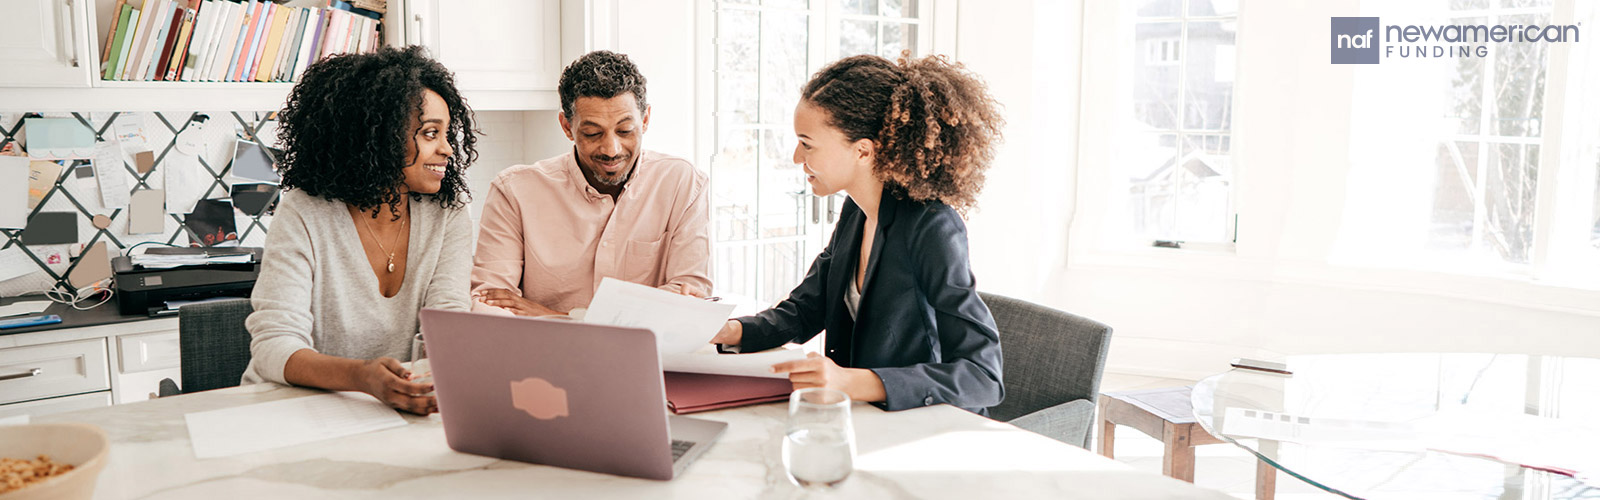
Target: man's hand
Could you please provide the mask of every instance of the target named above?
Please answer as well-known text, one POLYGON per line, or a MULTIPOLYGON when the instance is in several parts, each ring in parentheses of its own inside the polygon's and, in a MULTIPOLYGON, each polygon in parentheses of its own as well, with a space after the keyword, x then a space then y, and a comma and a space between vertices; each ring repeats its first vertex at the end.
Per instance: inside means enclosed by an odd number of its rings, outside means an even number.
POLYGON ((684 285, 677 283, 670 283, 659 287, 659 289, 683 295, 699 298, 706 298, 706 293, 697 286, 684 285))
POLYGON ((358 368, 353 378, 362 391, 375 397, 389 406, 418 415, 427 415, 438 411, 436 397, 425 395, 433 391, 433 385, 409 382, 410 374, 395 358, 381 357, 364 361, 358 368))
POLYGON ((502 308, 510 311, 519 316, 538 316, 563 315, 567 313, 554 310, 522 297, 518 292, 506 289, 489 289, 474 293, 474 299, 488 305, 502 308))
POLYGON ((824 387, 839 390, 849 395, 853 400, 869 402, 883 401, 886 397, 881 379, 871 370, 839 367, 832 359, 813 352, 804 359, 775 364, 771 367, 772 373, 787 373, 795 390, 816 387, 824 387))

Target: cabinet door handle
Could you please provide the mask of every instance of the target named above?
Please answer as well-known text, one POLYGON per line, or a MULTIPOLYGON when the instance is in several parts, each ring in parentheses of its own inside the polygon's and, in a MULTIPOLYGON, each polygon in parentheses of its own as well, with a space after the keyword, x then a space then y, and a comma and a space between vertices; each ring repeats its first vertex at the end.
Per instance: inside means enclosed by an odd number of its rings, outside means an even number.
POLYGON ((0 381, 4 381, 11 380, 28 378, 41 375, 43 373, 41 368, 34 368, 26 372, 7 375, 0 375, 0 381))
POLYGON ((833 223, 837 222, 837 217, 838 213, 836 207, 836 202, 838 198, 838 195, 830 195, 828 198, 828 215, 827 219, 829 223, 833 223))
POLYGON ((73 67, 78 67, 78 60, 76 52, 76 25, 73 21, 73 7, 72 0, 65 0, 64 5, 64 12, 58 16, 58 30, 57 37, 59 53, 58 58, 63 62, 73 67), (63 35, 67 38, 62 39, 63 35))

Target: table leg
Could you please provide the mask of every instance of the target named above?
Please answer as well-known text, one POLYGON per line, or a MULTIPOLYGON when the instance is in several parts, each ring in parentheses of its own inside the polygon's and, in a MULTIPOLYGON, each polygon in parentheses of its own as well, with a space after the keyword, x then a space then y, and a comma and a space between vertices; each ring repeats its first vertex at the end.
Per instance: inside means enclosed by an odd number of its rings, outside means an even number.
POLYGON ((1194 449, 1190 441, 1189 433, 1193 424, 1174 424, 1167 421, 1163 426, 1163 474, 1178 479, 1192 483, 1194 475, 1194 449))
POLYGON ((1114 458, 1115 424, 1108 420, 1101 418, 1101 423, 1100 454, 1108 458, 1114 458))
POLYGON ((1257 459, 1255 499, 1260 500, 1273 500, 1275 495, 1275 482, 1277 469, 1269 464, 1265 461, 1257 459))

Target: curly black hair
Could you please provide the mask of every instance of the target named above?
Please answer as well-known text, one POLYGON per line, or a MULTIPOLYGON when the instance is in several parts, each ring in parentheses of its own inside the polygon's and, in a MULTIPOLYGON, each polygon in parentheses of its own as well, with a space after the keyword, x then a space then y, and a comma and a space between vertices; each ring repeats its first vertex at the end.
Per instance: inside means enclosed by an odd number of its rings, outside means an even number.
POLYGON ((558 83, 558 91, 563 113, 570 118, 574 116, 574 102, 581 97, 595 97, 609 99, 630 91, 635 97, 641 113, 648 108, 646 97, 646 80, 637 67, 626 55, 603 50, 588 53, 580 57, 564 69, 558 83))
POLYGON ((472 112, 456 88, 451 71, 429 57, 420 46, 384 47, 370 53, 333 55, 310 66, 293 89, 279 115, 278 146, 285 151, 277 161, 283 187, 368 210, 387 204, 397 218, 405 167, 415 159, 405 157, 408 141, 415 141, 426 88, 440 95, 449 108, 450 123, 447 139, 453 150, 439 193, 430 194, 411 193, 414 201, 430 195, 445 208, 457 208, 470 201, 463 170, 477 159, 476 136, 472 112))
POLYGON ((974 206, 1001 137, 1004 121, 1000 107, 981 80, 958 63, 953 63, 943 56, 912 57, 907 50, 894 62, 875 55, 859 55, 838 60, 816 73, 801 91, 803 99, 827 112, 830 125, 840 130, 851 142, 870 138, 878 148, 872 173, 890 187, 893 194, 919 201, 936 200, 964 213, 974 206))

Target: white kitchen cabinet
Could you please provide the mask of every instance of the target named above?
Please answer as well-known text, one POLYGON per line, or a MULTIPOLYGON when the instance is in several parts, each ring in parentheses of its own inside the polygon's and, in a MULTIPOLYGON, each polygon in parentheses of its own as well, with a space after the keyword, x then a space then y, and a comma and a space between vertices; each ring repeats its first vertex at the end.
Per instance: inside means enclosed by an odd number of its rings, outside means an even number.
POLYGON ((91 0, 5 0, 0 15, 0 87, 54 87, 82 88, 90 85, 90 73, 94 58, 90 56, 90 23, 87 13, 91 0))

